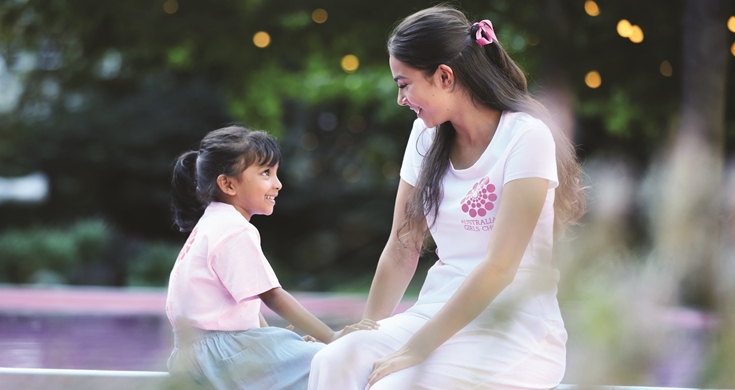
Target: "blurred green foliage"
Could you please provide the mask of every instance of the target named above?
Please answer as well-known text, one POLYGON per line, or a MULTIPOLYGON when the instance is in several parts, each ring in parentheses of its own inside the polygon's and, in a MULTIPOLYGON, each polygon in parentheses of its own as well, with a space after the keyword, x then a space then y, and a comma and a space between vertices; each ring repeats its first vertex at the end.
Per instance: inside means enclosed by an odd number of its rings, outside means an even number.
POLYGON ((148 242, 126 238, 99 218, 79 221, 69 227, 49 228, 9 229, 0 234, 0 283, 69 284, 75 285, 150 286, 162 287, 167 284, 169 273, 180 248, 176 245, 159 242, 148 242))
MULTIPOLYGON (((395 104, 396 90, 387 65, 386 38, 399 19, 434 3, 422 0, 362 2, 350 1, 242 0, 153 2, 138 0, 120 2, 23 0, 0 2, 0 83, 6 87, 0 100, 0 176, 13 177, 41 170, 51 179, 51 194, 44 204, 0 203, 0 232, 43 226, 62 226, 89 218, 102 218, 126 239, 180 245, 185 237, 171 228, 169 209, 170 166, 178 154, 193 148, 208 131, 236 122, 276 134, 285 153, 280 176, 284 186, 274 216, 253 219, 262 234, 264 248, 287 286, 317 290, 355 281, 371 273, 389 232, 398 171, 413 116, 410 111, 395 104), (339 64, 346 54, 356 55, 361 65, 349 74, 339 64), (271 44, 261 50, 252 43, 257 31, 268 32, 271 44), (317 7, 328 11, 326 23, 315 23, 310 16, 317 7)), ((682 0, 599 2, 600 16, 588 16, 583 1, 529 0, 523 2, 466 0, 450 2, 468 13, 471 20, 492 19, 501 42, 528 75, 531 89, 539 98, 555 100, 554 87, 567 91, 575 136, 583 160, 601 154, 618 154, 642 169, 656 150, 667 142, 680 102, 682 0), (617 35, 615 25, 624 18, 642 27, 646 38, 638 45, 617 35), (600 88, 589 89, 583 78, 592 69, 603 75, 600 88), (674 76, 664 77, 658 68, 663 60, 670 61, 674 76)), ((727 152, 733 151, 735 112, 728 112, 727 152)), ((728 91, 735 90, 735 78, 727 79, 728 91)))

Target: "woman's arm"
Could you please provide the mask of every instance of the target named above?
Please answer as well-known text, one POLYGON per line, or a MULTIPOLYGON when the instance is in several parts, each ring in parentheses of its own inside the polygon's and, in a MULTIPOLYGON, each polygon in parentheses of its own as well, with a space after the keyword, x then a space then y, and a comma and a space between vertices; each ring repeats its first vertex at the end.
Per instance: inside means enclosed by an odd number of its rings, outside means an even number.
POLYGON ((402 298, 404 293, 416 270, 423 238, 423 234, 415 234, 403 238, 403 244, 398 237, 398 231, 405 221, 405 205, 415 188, 401 178, 399 185, 395 203, 392 227, 389 239, 379 259, 376 273, 372 282, 363 318, 368 318, 376 320, 380 320, 391 316, 402 298))
POLYGON ((269 326, 263 315, 259 311, 259 319, 260 327, 267 327, 269 326))
POLYGON ((438 347, 477 317, 514 278, 521 260, 535 228, 543 206, 548 188, 548 180, 537 178, 527 178, 509 182, 504 186, 503 194, 484 260, 473 270, 455 293, 437 314, 433 317, 398 351, 375 362, 372 373, 369 378, 369 385, 373 384, 382 377, 396 371, 419 364, 438 347))
POLYGON ((335 340, 344 335, 357 330, 363 330, 376 329, 377 325, 373 320, 365 319, 356 324, 348 326, 337 332, 334 331, 302 306, 292 295, 280 287, 276 287, 259 295, 260 299, 272 310, 287 321, 318 340, 327 344, 335 340))

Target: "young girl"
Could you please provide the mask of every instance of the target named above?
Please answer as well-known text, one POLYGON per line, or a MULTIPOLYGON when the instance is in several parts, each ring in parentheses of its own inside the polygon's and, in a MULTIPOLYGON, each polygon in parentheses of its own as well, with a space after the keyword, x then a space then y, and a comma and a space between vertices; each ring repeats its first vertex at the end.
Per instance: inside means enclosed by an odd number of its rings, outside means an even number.
POLYGON ((501 47, 490 21, 469 22, 460 11, 447 7, 431 7, 407 17, 395 29, 388 41, 389 65, 398 89, 398 104, 413 110, 417 114, 404 156, 391 236, 378 262, 364 316, 382 321, 379 331, 353 333, 321 350, 313 360, 309 388, 315 390, 359 390, 426 389, 554 389, 564 375, 566 333, 556 297, 559 274, 552 260, 553 235, 582 214, 585 202, 579 179, 580 170, 570 140, 546 118, 545 109, 529 95, 524 74, 501 47), (436 242, 440 259, 428 272, 416 304, 406 312, 391 316, 415 271, 423 238, 428 230, 436 242))
POLYGON ((355 330, 374 328, 375 322, 367 320, 335 332, 311 314, 281 287, 261 249, 258 230, 248 221, 254 214, 270 215, 273 211, 281 184, 277 177, 281 154, 276 141, 265 132, 253 131, 240 127, 228 127, 210 132, 202 141, 199 151, 189 151, 180 156, 175 165, 172 182, 174 222, 182 232, 191 232, 179 255, 170 277, 166 309, 167 315, 174 329, 175 346, 167 364, 172 375, 183 373, 201 384, 209 383, 218 389, 306 389, 311 358, 324 345, 306 341, 290 330, 267 326, 260 312, 261 301, 286 320, 325 344, 355 330))

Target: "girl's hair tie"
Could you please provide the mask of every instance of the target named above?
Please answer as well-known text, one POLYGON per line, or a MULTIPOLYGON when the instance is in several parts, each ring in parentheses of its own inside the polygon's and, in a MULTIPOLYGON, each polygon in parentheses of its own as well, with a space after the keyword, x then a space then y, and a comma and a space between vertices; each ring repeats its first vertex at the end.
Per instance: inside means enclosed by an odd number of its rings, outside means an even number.
POLYGON ((482 20, 482 21, 474 23, 471 30, 471 34, 475 34, 476 41, 481 47, 489 44, 497 40, 492 24, 489 20, 482 20))

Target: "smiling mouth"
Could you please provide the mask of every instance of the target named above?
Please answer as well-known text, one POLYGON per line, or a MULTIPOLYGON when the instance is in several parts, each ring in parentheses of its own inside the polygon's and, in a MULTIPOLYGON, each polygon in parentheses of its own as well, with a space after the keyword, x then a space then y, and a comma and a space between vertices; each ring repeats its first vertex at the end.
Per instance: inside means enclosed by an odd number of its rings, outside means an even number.
POLYGON ((270 200, 275 201, 276 196, 265 196, 266 199, 270 200))

